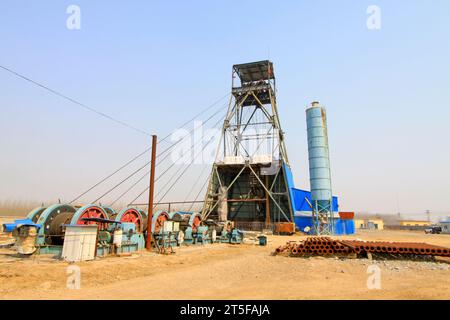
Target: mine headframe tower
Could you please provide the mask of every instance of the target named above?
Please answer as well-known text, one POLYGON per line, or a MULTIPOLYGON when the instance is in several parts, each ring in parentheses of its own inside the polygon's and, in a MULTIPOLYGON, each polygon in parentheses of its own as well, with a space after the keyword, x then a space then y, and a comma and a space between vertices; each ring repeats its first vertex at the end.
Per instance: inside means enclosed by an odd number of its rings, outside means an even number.
POLYGON ((293 199, 290 187, 293 183, 284 140, 284 134, 281 128, 276 101, 276 84, 273 66, 272 62, 265 60, 256 62, 234 65, 232 69, 232 92, 227 114, 223 124, 219 145, 210 176, 202 213, 203 219, 212 219, 218 221, 225 221, 229 220, 245 223, 257 223, 267 227, 279 222, 293 222, 293 199))

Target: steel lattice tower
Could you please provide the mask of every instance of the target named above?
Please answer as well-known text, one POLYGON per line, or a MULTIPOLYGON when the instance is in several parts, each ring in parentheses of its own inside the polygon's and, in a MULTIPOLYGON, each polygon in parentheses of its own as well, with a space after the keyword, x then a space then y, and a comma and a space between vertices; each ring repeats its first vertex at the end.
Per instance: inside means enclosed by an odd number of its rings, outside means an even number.
POLYGON ((279 222, 293 222, 293 201, 290 189, 292 178, 284 140, 284 134, 281 128, 276 101, 276 84, 273 66, 272 62, 266 60, 257 62, 234 65, 232 69, 232 93, 226 117, 223 124, 220 142, 215 161, 210 175, 202 212, 203 219, 213 219, 219 221, 230 220, 243 223, 259 223, 267 226, 279 222))

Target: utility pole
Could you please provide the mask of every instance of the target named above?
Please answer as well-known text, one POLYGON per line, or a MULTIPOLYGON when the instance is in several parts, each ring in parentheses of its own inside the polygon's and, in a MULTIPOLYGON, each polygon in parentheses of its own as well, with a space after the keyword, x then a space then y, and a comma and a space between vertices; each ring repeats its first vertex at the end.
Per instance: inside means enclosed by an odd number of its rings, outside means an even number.
POLYGON ((146 249, 150 251, 152 247, 152 232, 153 206, 154 191, 155 169, 156 150, 157 140, 157 136, 153 134, 152 139, 151 162, 150 167, 151 165, 150 179, 149 190, 148 213, 147 230, 147 234, 146 249))
POLYGON ((399 197, 398 193, 397 191, 396 196, 397 212, 397 214, 400 220, 401 213, 400 215, 399 197))

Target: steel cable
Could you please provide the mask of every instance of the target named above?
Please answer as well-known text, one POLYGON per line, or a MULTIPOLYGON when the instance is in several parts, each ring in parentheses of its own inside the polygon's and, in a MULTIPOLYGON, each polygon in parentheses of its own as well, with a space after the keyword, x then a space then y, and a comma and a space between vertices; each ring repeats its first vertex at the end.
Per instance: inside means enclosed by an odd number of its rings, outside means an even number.
MULTIPOLYGON (((186 172, 194 162, 196 157, 194 157, 190 163, 184 170, 181 174, 172 184, 169 188, 164 194, 157 202, 157 204, 162 201, 165 197, 171 190, 174 186, 186 172)), ((207 145, 208 146, 214 139, 214 137, 212 137, 205 145, 202 149, 199 154, 203 152, 207 145)))
POLYGON ((134 183, 124 192, 122 194, 109 204, 109 206, 113 206, 113 205, 130 191, 140 182, 145 178, 146 178, 150 171, 147 171, 145 174, 134 183))
POLYGON ((44 89, 56 95, 77 105, 88 110, 108 119, 116 123, 138 132, 146 135, 151 137, 151 134, 145 131, 127 123, 123 121, 117 119, 103 112, 99 111, 76 100, 44 85, 15 71, 4 66, 0 65, 0 69, 1 68, 8 72, 12 74, 44 89))
POLYGON ((188 210, 189 211, 191 211, 195 203, 200 195, 202 191, 205 187, 209 181, 209 175, 207 175, 206 178, 205 182, 204 182, 202 187, 199 190, 195 198, 191 204, 191 205, 188 210))
MULTIPOLYGON (((151 150, 151 146, 130 160, 110 174, 79 195, 68 203, 70 204, 74 202, 91 191, 92 190, 104 182, 123 169, 139 158, 146 153, 151 150)), ((192 129, 188 133, 179 140, 168 147, 159 154, 157 158, 169 150, 181 141, 190 135, 194 130, 199 127, 196 127, 192 129)), ((213 118, 222 111, 222 105, 221 108, 208 118, 202 124, 209 122, 213 118)), ((162 142, 169 138, 172 134, 168 134, 161 140, 158 143, 162 142)), ((199 115, 195 115, 197 116, 187 122, 183 124, 182 128, 183 127, 195 119, 199 115)), ((220 101, 227 96, 224 96, 219 100, 212 105, 216 105, 220 101)), ((165 160, 170 153, 161 160, 161 161, 165 160)), ((205 112, 212 108, 209 106, 205 111, 205 112)), ((128 176, 126 180, 132 176, 128 176)), ((150 163, 148 161, 147 165, 150 163)))
MULTIPOLYGON (((135 175, 144 168, 150 164, 150 160, 143 165, 143 166, 136 170, 131 174, 117 184, 99 197, 91 203, 95 203, 97 202, 102 198, 114 190, 128 180, 135 175)), ((169 168, 161 174, 155 179, 155 182, 159 180, 164 174, 168 172, 168 169, 170 169, 177 162, 174 162, 169 168)), ((197 143, 192 146, 191 146, 190 150, 192 150, 198 143, 197 141, 197 143)), ((177 141, 177 143, 185 139, 185 135, 183 138, 177 141)), ((221 118, 220 118, 216 125, 223 119, 221 118)), ((155 164, 155 168, 157 166, 160 162, 157 164, 155 164)), ((174 143, 170 148, 175 145, 174 143)), ((202 143, 202 140, 198 141, 202 143)), ((164 151, 164 152, 168 150, 169 148, 164 151)), ((167 154, 170 155, 170 154, 171 153, 167 154)), ((212 118, 211 116, 210 119, 212 118)))
MULTIPOLYGON (((177 163, 175 162, 174 162, 160 175, 155 179, 155 183, 157 181, 166 173, 177 163)), ((149 186, 147 186, 142 192, 129 203, 129 205, 133 204, 136 200, 146 192, 149 188, 149 186)), ((181 175, 181 176, 176 179, 175 184, 179 179, 186 171, 192 164, 195 161, 196 155, 191 162, 190 162, 181 175)), ((223 121, 224 117, 222 117, 215 123, 214 127, 218 125, 221 121, 223 121)), ((173 184, 158 202, 161 202, 163 198, 164 198, 168 191, 170 191, 174 184, 173 184)), ((211 138, 202 149, 201 153, 211 141, 215 139, 211 138)), ((189 150, 190 152, 198 143, 197 141, 197 143, 191 146, 189 150)), ((173 177, 173 176, 168 180, 170 181, 173 177)), ((202 140, 198 141, 202 143, 202 140)))

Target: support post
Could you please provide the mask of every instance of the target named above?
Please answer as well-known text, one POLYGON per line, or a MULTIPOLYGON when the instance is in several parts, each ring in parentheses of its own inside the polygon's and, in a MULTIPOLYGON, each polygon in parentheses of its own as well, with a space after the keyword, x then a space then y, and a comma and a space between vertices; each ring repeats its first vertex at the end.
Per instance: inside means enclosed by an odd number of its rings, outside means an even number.
POLYGON ((153 213, 154 191, 155 169, 156 150, 157 140, 157 136, 153 134, 152 138, 151 165, 150 179, 149 190, 148 213, 147 234, 146 249, 150 251, 152 247, 152 225, 153 213))
MULTIPOLYGON (((269 191, 266 190, 266 224, 266 228, 269 228, 270 226, 271 219, 270 218, 270 204, 269 191)), ((268 180, 268 176, 266 174, 265 180, 266 186, 268 189, 269 185, 268 180)))

